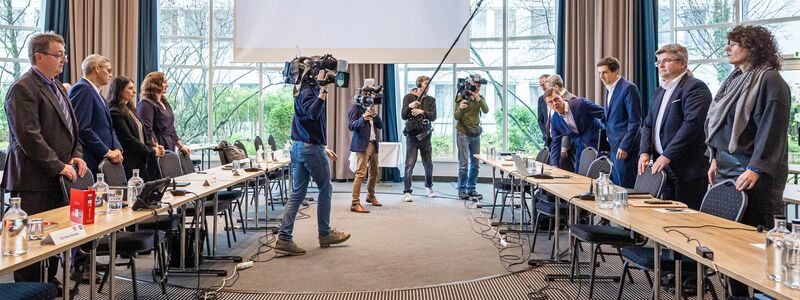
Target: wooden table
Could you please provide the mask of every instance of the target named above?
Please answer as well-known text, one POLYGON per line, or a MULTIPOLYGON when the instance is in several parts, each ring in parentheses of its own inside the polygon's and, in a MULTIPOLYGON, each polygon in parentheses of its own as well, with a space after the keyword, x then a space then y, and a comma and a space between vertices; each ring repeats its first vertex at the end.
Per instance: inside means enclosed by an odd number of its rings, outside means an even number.
MULTIPOLYGON (((588 190, 584 182, 580 182, 581 176, 574 175, 575 183, 531 181, 524 179, 568 202, 573 207, 579 207, 650 238, 655 244, 653 257, 660 257, 661 247, 666 247, 698 262, 698 272, 705 272, 704 267, 709 267, 777 299, 800 299, 800 290, 789 289, 779 283, 771 281, 766 278, 765 250, 752 244, 764 244, 766 234, 756 232, 753 227, 699 212, 689 213, 664 213, 648 207, 627 207, 611 209, 599 209, 594 201, 577 200, 573 197, 588 190), (701 228, 673 228, 699 241, 714 252, 714 261, 709 261, 696 254, 697 242, 687 242, 686 238, 675 232, 667 232, 668 226, 686 226, 695 227, 701 225, 711 225, 730 229, 724 229, 711 227, 701 228)), ((510 173, 511 176, 520 176, 515 172, 510 172, 513 166, 505 166, 490 159, 480 159, 486 163, 510 173)), ((659 279, 661 270, 660 260, 655 259, 655 279, 659 279)), ((657 300, 661 295, 660 286, 656 283, 654 291, 657 300)), ((698 282, 698 293, 703 293, 702 282, 698 282)), ((630 197, 629 201, 641 201, 642 197, 630 197)), ((796 187, 791 189, 787 186, 787 191, 794 191, 800 194, 796 187)), ((553 175, 566 171, 552 170, 553 175)), ((556 200, 556 212, 559 212, 558 204, 556 200)), ((676 293, 681 293, 680 288, 676 288, 676 293)), ((676 272, 680 272, 678 262, 676 272)))
MULTIPOLYGON (((95 215, 95 223, 84 226, 86 237, 69 241, 61 245, 45 245, 35 241, 29 242, 28 252, 20 256, 0 256, 0 274, 8 273, 30 265, 60 253, 64 254, 65 270, 69 270, 71 260, 70 253, 72 248, 77 247, 106 235, 110 235, 110 265, 114 264, 116 253, 116 232, 121 229, 146 220, 153 217, 151 210, 144 210, 134 211, 129 206, 116 213, 95 215)), ((203 186, 202 179, 190 175, 175 178, 179 181, 189 181, 193 183, 183 189, 190 191, 192 195, 177 196, 170 200, 165 200, 163 205, 154 211, 158 213, 164 213, 171 207, 179 207, 194 201, 197 208, 203 207, 202 203, 207 196, 214 195, 219 190, 247 181, 288 164, 288 159, 265 165, 261 172, 244 172, 239 176, 235 176, 229 171, 216 170, 208 171, 219 175, 217 181, 208 186, 203 186)), ((66 228, 72 225, 69 219, 69 206, 59 208, 29 216, 31 218, 41 218, 47 222, 51 222, 55 224, 52 228, 46 228, 45 233, 66 228)), ((62 284, 64 295, 69 295, 70 279, 70 272, 64 271, 62 284)), ((109 298, 114 300, 114 267, 109 269, 109 298)), ((184 268, 183 253, 185 246, 185 222, 181 222, 181 268, 184 268)), ((90 279, 90 299, 94 299, 96 290, 94 281, 90 279)), ((199 245, 199 230, 195 230, 195 243, 199 245)), ((94 251, 92 251, 91 269, 94 274, 94 251)), ((199 218, 204 209, 196 209, 197 214, 195 217, 199 218)), ((195 257, 195 266, 199 266, 199 252, 195 257)), ((196 226, 200 226, 200 222, 195 222, 196 226)), ((199 246, 194 249, 199 250, 199 246)))

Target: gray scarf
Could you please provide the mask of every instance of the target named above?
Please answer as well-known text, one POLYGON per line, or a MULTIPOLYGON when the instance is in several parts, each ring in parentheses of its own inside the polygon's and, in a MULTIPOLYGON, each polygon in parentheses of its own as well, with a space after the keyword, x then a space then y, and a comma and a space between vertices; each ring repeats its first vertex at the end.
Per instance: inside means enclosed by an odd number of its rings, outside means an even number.
POLYGON ((727 116, 733 108, 734 111, 734 117, 731 136, 728 147, 728 152, 732 153, 737 150, 739 137, 746 127, 748 123, 757 100, 757 95, 761 87, 762 77, 765 72, 772 68, 764 67, 753 68, 747 71, 743 71, 737 67, 731 73, 722 85, 714 99, 710 105, 705 125, 706 135, 706 143, 710 145, 710 142, 724 124, 727 116))

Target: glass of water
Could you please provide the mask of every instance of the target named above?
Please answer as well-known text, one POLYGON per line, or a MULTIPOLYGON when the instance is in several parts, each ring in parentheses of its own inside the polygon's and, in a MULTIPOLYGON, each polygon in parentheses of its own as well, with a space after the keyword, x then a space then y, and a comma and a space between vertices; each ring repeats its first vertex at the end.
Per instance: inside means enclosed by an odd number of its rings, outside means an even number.
POLYGON ((111 188, 108 196, 109 200, 108 213, 115 213, 121 211, 123 207, 124 195, 124 190, 121 188, 111 188))
POLYGON ((618 187, 614 190, 613 203, 615 208, 618 207, 627 207, 628 205, 628 193, 626 188, 622 187, 618 187))

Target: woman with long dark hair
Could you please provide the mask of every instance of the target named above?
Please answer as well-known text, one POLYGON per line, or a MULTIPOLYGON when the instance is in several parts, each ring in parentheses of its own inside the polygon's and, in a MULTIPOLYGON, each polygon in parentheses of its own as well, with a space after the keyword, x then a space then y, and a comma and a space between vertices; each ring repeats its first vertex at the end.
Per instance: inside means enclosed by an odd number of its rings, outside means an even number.
POLYGON ((115 131, 125 154, 125 159, 123 163, 127 178, 132 177, 132 169, 139 169, 141 178, 147 181, 157 178, 147 168, 148 161, 155 161, 154 158, 162 156, 164 152, 164 148, 157 144, 150 146, 146 142, 143 125, 136 113, 135 101, 136 95, 135 83, 123 75, 113 79, 109 87, 108 99, 110 111, 115 131))
MULTIPOLYGON (((761 225, 769 228, 773 226, 773 215, 783 213, 782 196, 788 173, 788 128, 790 117, 790 89, 780 74, 781 62, 775 38, 769 30, 761 26, 736 26, 727 34, 728 44, 725 49, 728 61, 735 67, 720 88, 710 106, 706 123, 706 143, 709 149, 711 164, 708 174, 709 182, 713 183, 728 179, 735 179, 737 190, 746 192, 748 200, 741 222, 753 226, 761 225)), ((747 286, 731 279, 731 290, 734 296, 750 296, 747 286)))

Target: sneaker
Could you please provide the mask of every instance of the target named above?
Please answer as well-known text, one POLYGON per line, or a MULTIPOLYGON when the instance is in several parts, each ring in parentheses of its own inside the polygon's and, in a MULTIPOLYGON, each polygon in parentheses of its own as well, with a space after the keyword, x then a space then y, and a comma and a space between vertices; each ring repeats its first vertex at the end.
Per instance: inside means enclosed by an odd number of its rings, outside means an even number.
POLYGON ((429 198, 433 198, 436 197, 436 194, 432 188, 426 188, 427 194, 429 198))
POLYGON ((349 233, 342 232, 335 229, 332 229, 328 235, 319 236, 320 247, 325 248, 329 247, 330 245, 339 244, 344 242, 349 239, 350 235, 349 233))
POLYGON ((461 191, 457 193, 459 194, 458 195, 459 199, 464 200, 465 200, 469 199, 469 195, 465 192, 461 191))
POLYGON ((479 200, 484 198, 483 197, 482 194, 480 194, 473 190, 473 191, 468 192, 467 195, 471 197, 479 199, 479 200))
POLYGON ((278 239, 275 244, 274 249, 276 253, 294 256, 298 256, 306 254, 306 250, 300 248, 297 244, 292 241, 286 241, 278 239))
POLYGON ((403 199, 403 201, 408 202, 412 202, 413 200, 411 193, 405 193, 403 199))

